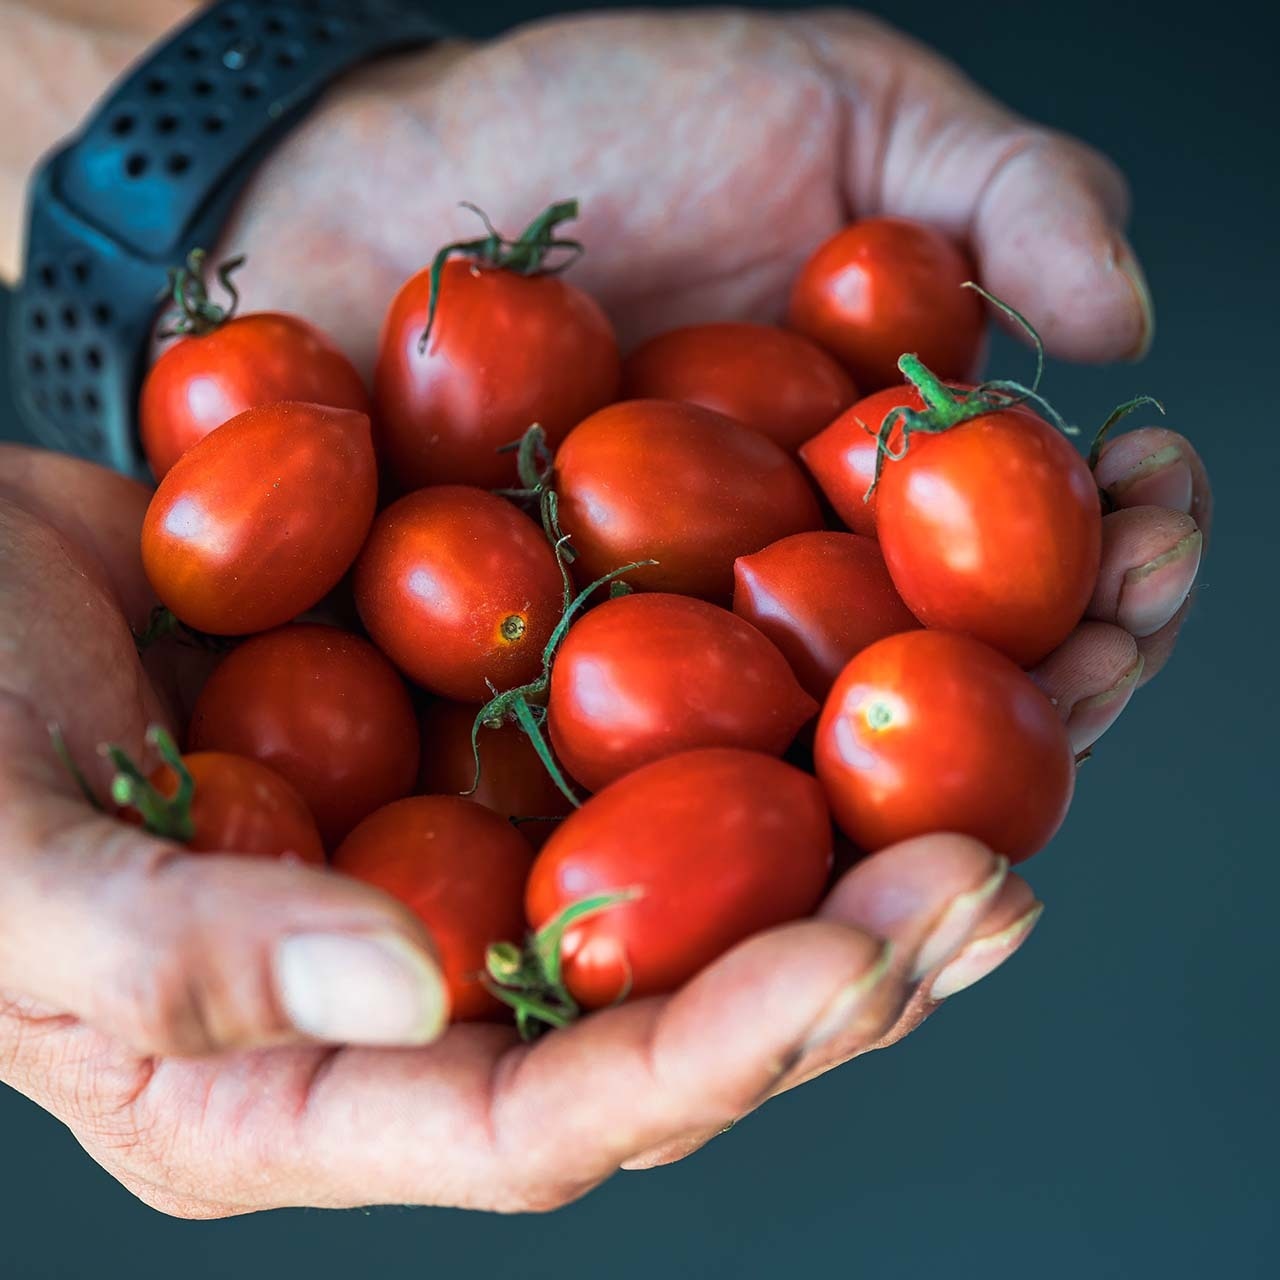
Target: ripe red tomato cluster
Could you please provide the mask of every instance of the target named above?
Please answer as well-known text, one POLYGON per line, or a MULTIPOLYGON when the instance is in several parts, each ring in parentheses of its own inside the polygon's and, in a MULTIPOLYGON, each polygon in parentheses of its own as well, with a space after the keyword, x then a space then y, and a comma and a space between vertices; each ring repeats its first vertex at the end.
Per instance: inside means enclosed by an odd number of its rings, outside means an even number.
POLYGON ((580 248, 559 233, 577 206, 555 204, 514 241, 495 233, 444 248, 389 301, 370 399, 338 348, 296 316, 236 315, 209 302, 196 261, 175 276, 179 336, 154 365, 141 398, 144 440, 159 482, 142 531, 142 560, 159 600, 190 631, 235 639, 198 696, 181 757, 171 743, 160 773, 147 779, 121 755, 116 800, 152 828, 190 845, 327 862, 404 900, 436 937, 458 1019, 489 1018, 512 1006, 521 1027, 564 1024, 585 1009, 673 988, 751 932, 812 912, 830 880, 834 822, 863 853, 933 829, 970 833, 1015 861, 1040 850, 1063 821, 1075 767, 1060 717, 1023 671, 1061 643, 1081 618, 1098 573, 1101 510, 1089 469, 1032 397, 1008 383, 972 385, 986 315, 962 251, 933 229, 892 218, 858 221, 818 248, 798 274, 785 327, 754 323, 695 324, 654 337, 623 360, 607 315, 559 270, 580 248))

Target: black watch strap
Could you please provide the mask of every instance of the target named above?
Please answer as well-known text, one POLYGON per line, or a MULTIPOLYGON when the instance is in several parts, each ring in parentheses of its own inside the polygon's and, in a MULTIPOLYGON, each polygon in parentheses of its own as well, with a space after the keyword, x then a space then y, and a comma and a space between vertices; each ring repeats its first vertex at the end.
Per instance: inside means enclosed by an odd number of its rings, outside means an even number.
POLYGON ((446 33, 414 0, 221 0, 202 10, 120 79, 79 132, 45 160, 30 189, 25 274, 16 295, 10 324, 15 401, 29 428, 39 441, 131 473, 143 470, 135 428, 137 393, 167 267, 180 264, 192 247, 212 247, 234 199, 257 163, 335 76, 371 56, 431 41, 446 33))

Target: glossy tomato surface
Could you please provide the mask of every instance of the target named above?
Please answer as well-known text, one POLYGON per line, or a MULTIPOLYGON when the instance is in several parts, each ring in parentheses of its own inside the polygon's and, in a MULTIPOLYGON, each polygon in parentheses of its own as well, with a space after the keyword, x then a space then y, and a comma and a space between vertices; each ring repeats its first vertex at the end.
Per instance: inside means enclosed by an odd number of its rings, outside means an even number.
POLYGON ((823 428, 858 397, 852 379, 827 352, 800 335, 774 326, 748 323, 711 323, 678 328, 650 339, 629 356, 623 366, 623 397, 630 399, 652 398, 694 403, 716 411, 762 432, 790 453, 823 428))
POLYGON ((793 535, 735 563, 734 611, 758 629, 783 653, 802 686, 821 702, 850 658, 876 640, 920 625, 897 594, 876 541, 855 534, 831 531, 815 531, 793 535))
POLYGON ((837 678, 819 722, 815 744, 815 765, 838 825, 866 853, 914 836, 941 831, 971 835, 1015 862, 1031 856, 1049 841, 1065 817, 1074 786, 1075 764, 1065 729, 1053 705, 1016 665, 984 644, 965 636, 920 630, 887 637, 859 653, 837 678))
POLYGON ((563 579, 543 530, 508 501, 482 490, 461 486, 436 486, 407 495, 379 514, 356 566, 354 589, 360 616, 376 645, 413 679, 435 694, 475 702, 488 701, 492 686, 500 692, 529 681, 542 669, 542 653, 563 608, 563 579))
POLYGON ((226 421, 251 408, 282 401, 306 402, 369 413, 369 399, 362 379, 350 361, 324 333, 306 321, 290 314, 263 312, 234 317, 205 334, 180 337, 162 352, 144 380, 139 406, 139 425, 142 444, 153 473, 159 481, 186 450, 226 421))
POLYGON ((769 756, 732 749, 708 749, 668 757, 624 777, 589 800, 563 823, 540 852, 528 884, 526 907, 531 926, 539 929, 576 902, 600 894, 634 891, 637 896, 579 920, 565 931, 562 949, 565 982, 575 998, 587 1007, 601 1007, 625 994, 639 996, 672 991, 737 942, 761 930, 809 914, 822 896, 832 859, 832 829, 820 786, 813 777, 769 756))
POLYGON ((488 808, 456 796, 412 796, 382 808, 364 820, 343 842, 333 857, 334 869, 377 887, 401 901, 423 921, 437 946, 451 999, 453 1022, 485 1019, 501 1013, 504 1007, 482 986, 486 948, 491 942, 521 940, 524 931, 523 894, 534 851, 511 824, 488 808))
POLYGON ((877 528, 879 542, 897 590, 916 617, 929 627, 967 633, 989 644, 1025 667, 1039 662, 1063 642, 1079 622, 1096 586, 1101 554, 1101 511, 1097 488, 1083 458, 1059 432, 1028 409, 1020 408, 979 417, 938 435, 912 434, 903 459, 886 461, 878 489, 877 528))
POLYGON ((629 563, 653 558, 660 564, 627 574, 626 581, 638 588, 674 592, 728 604, 732 593, 734 560, 793 532, 821 527, 822 517, 816 498, 800 468, 780 447, 758 433, 701 406, 650 399, 617 403, 591 416, 570 433, 555 458, 562 525, 578 555, 573 571, 583 583, 629 563))
POLYGON ((461 483, 490 488, 513 485, 516 478, 514 455, 497 451, 518 440, 532 423, 541 424, 553 448, 575 424, 617 396, 621 363, 611 324, 593 299, 562 277, 551 275, 522 276, 510 271, 452 259, 443 268, 438 305, 427 351, 419 353, 419 341, 427 322, 430 297, 429 271, 424 269, 401 286, 384 321, 375 376, 377 445, 397 490, 404 491, 428 484, 461 483))
MULTIPOLYGON (((507 722, 495 729, 483 728, 479 738, 481 770, 479 785, 470 798, 507 818, 561 819, 572 810, 568 801, 556 786, 524 732, 514 723, 507 722)), ((421 721, 422 746, 419 788, 428 794, 458 794, 471 789, 476 774, 470 732, 481 706, 435 699, 424 711, 421 721)), ((534 848, 540 847, 558 825, 553 821, 522 821, 518 828, 534 848)))
MULTIPOLYGON (((230 753, 202 750, 182 756, 183 765, 193 777, 194 789, 191 812, 195 835, 186 843, 191 851, 291 859, 322 866, 325 860, 323 845, 313 817, 299 793, 278 773, 257 761, 230 753)), ((178 777, 168 765, 161 765, 150 776, 151 783, 165 796, 172 797, 178 789, 178 777)))
POLYGON ((943 380, 972 377, 981 353, 985 312, 979 295, 961 286, 976 276, 967 255, 943 233, 922 223, 880 216, 851 223, 819 247, 803 266, 793 286, 787 322, 839 358, 864 393, 902 381, 896 362, 901 354, 913 352, 943 380))
POLYGON ((271 767, 296 788, 312 812, 327 846, 333 848, 362 817, 411 791, 417 778, 419 751, 417 718, 404 682, 386 658, 366 640, 328 625, 294 624, 249 639, 222 660, 203 687, 193 710, 188 735, 188 749, 227 751, 254 758, 271 767))
POLYGON ((314 605, 339 582, 363 544, 374 514, 378 485, 368 417, 358 412, 297 403, 280 403, 247 410, 189 449, 160 483, 144 519, 141 548, 144 569, 158 597, 181 621, 198 630, 219 635, 248 634, 281 625, 314 605))
POLYGON ((574 777, 592 792, 654 760, 702 747, 736 747, 780 756, 802 725, 818 712, 818 703, 804 692, 780 651, 757 629, 725 609, 691 597, 656 593, 625 596, 602 604, 573 624, 555 659, 548 708, 548 727, 556 756, 574 777))

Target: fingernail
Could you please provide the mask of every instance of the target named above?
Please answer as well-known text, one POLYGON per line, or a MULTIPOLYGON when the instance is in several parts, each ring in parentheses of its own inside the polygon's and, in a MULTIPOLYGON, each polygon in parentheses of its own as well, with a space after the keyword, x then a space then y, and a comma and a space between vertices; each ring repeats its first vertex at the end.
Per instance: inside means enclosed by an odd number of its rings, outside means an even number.
POLYGON ((397 934, 387 933, 362 935, 300 934, 281 941, 275 955, 275 979, 280 1002, 292 1025, 302 1033, 330 1043, 394 1046, 425 1045, 442 1032, 448 1015, 448 998, 440 970, 430 956, 397 934))
POLYGON ((974 928, 981 920, 1006 878, 1009 864, 1003 856, 997 856, 993 870, 986 880, 974 889, 957 895, 947 907, 922 944, 911 972, 911 981, 916 981, 954 956, 967 940, 974 928))
POLYGON ((1122 241, 1117 257, 1117 266, 1132 287, 1141 315, 1141 330, 1137 341, 1127 358, 1134 361, 1141 360, 1150 350, 1155 335, 1155 319, 1153 302, 1145 275, 1127 241, 1122 241))
POLYGON ((1190 514, 1193 497, 1193 478, 1191 470, 1179 446, 1170 444, 1142 459, 1127 472, 1108 487, 1112 498, 1122 499, 1125 506, 1149 505, 1166 508, 1190 514))
POLYGON ((798 1060, 853 1027, 864 1014, 873 997, 889 975, 893 954, 893 944, 886 940, 876 961, 866 972, 840 990, 831 1000, 813 1024, 797 1055, 798 1060))
POLYGON ((1166 552, 1141 565, 1126 572, 1117 605, 1117 622, 1134 636, 1140 638, 1153 634, 1172 618, 1189 593, 1198 570, 1202 545, 1202 536, 1199 530, 1193 530, 1166 552))
POLYGON ((991 973, 1013 954, 1033 929, 1043 911, 1043 904, 1037 902, 1031 909, 1005 929, 995 934, 971 942, 936 978, 929 992, 930 1000, 942 1001, 973 985, 991 973))
POLYGON ((1082 699, 1075 703, 1066 722, 1066 727, 1074 753, 1078 754, 1096 742, 1121 714, 1136 688, 1145 664, 1143 654, 1138 654, 1135 664, 1109 689, 1082 699))

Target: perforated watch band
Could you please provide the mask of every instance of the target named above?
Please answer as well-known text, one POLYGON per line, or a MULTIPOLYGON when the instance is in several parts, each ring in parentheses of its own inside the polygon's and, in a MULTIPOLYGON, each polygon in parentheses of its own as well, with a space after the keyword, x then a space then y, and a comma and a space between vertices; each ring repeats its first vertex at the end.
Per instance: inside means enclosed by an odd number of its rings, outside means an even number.
POLYGON ((136 435, 136 396, 167 267, 180 264, 192 247, 212 245, 235 197, 257 163, 335 76, 371 56, 431 41, 444 34, 442 26, 411 0, 219 0, 177 31, 119 80, 79 133, 47 158, 31 186, 24 278, 15 298, 11 326, 13 381, 19 411, 39 441, 131 473, 143 470, 136 435))

